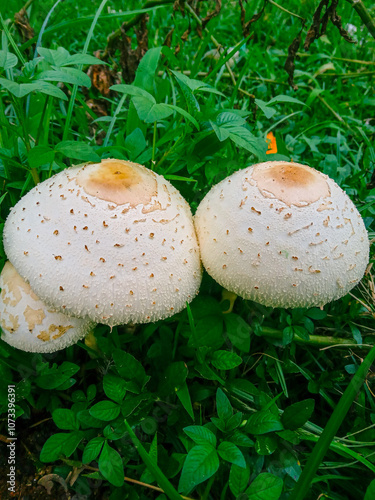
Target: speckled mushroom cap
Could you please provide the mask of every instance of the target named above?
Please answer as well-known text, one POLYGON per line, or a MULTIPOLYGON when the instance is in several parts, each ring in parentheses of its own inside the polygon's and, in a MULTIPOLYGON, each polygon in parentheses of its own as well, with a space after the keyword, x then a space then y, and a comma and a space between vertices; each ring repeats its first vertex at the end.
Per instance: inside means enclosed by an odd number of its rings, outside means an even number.
POLYGON ((21 277, 10 262, 7 262, 0 275, 0 286, 1 290, 0 303, 0 323, 2 331, 1 339, 16 348, 31 352, 53 352, 67 347, 75 343, 86 335, 94 325, 89 319, 70 317, 62 313, 51 310, 38 298, 31 288, 21 277))
POLYGON ((277 161, 258 164, 234 173, 212 188, 199 205, 195 218, 195 222, 203 263, 208 273, 224 287, 245 298, 273 307, 302 307, 321 306, 344 295, 359 282, 363 275, 369 258, 369 246, 368 237, 362 218, 346 193, 329 177, 307 166, 295 163, 277 161))
POLYGON ((189 206, 176 189, 163 177, 140 165, 125 161, 109 159, 99 163, 69 168, 40 184, 23 197, 11 211, 4 228, 4 246, 8 257, 22 277, 26 279, 41 299, 55 308, 75 316, 87 316, 95 322, 113 325, 129 323, 145 323, 168 317, 181 310, 198 292, 201 279, 201 268, 199 250, 189 206))

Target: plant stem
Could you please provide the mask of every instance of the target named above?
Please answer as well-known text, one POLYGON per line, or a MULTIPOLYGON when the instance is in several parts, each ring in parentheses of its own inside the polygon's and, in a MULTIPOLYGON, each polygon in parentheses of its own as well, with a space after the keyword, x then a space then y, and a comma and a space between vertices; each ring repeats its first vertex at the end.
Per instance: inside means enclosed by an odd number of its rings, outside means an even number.
POLYGON ((353 8, 357 13, 360 17, 363 22, 371 35, 375 40, 375 22, 370 13, 367 9, 362 0, 346 0, 347 2, 351 4, 353 8))
POLYGON ((302 17, 297 14, 294 13, 286 9, 278 4, 272 0, 268 0, 268 3, 275 6, 276 7, 292 16, 293 16, 299 19, 304 23, 307 21, 302 17))
POLYGON ((157 123, 155 120, 154 124, 153 137, 153 141, 152 158, 152 162, 151 169, 154 170, 154 161, 155 157, 156 143, 156 137, 157 127, 157 123))
POLYGON ((308 492, 312 481, 320 464, 324 457, 334 437, 339 429, 353 402, 364 382, 367 374, 371 366, 375 359, 375 345, 364 360, 353 377, 332 414, 309 458, 295 487, 293 490, 289 500, 303 500, 308 492))
MULTIPOLYGON (((293 341, 298 344, 305 345, 322 348, 327 347, 333 346, 342 347, 356 347, 358 348, 363 347, 363 349, 369 349, 373 346, 363 345, 359 345, 355 342, 353 340, 328 336, 310 335, 309 340, 304 339, 294 335, 293 341)), ((261 336, 272 338, 276 340, 282 340, 283 336, 282 331, 275 329, 263 326, 261 332, 261 336)))

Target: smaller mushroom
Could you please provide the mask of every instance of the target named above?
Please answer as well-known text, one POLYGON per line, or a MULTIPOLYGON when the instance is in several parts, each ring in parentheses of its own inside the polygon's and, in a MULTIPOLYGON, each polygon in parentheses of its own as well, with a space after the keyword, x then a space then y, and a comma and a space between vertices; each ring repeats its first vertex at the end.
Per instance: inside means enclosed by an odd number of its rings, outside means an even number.
POLYGON ((2 331, 1 339, 16 348, 31 352, 53 352, 67 347, 75 343, 86 335, 95 324, 87 318, 70 317, 60 312, 53 311, 45 305, 32 290, 29 284, 24 281, 10 262, 6 263, 0 275, 1 296, 0 301, 0 323, 2 331))

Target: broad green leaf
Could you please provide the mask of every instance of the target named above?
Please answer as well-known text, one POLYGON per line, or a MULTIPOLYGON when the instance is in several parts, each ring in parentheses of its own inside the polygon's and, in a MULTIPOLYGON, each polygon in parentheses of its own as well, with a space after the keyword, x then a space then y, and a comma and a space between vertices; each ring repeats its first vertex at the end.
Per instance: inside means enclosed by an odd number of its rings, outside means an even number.
POLYGON ((55 151, 61 153, 65 156, 72 159, 76 159, 84 161, 89 161, 100 162, 100 158, 89 145, 83 142, 77 141, 62 141, 55 146, 55 151))
POLYGON ((139 155, 146 149, 147 144, 144 136, 140 128, 136 128, 133 132, 126 137, 125 142, 125 147, 129 153, 129 157, 132 161, 136 160, 139 155))
POLYGON ((270 432, 283 430, 283 426, 278 415, 275 415, 268 410, 263 411, 259 411, 251 415, 249 418, 245 428, 248 433, 255 434, 264 434, 270 432))
POLYGON ((112 374, 106 374, 103 379, 103 388, 106 396, 116 402, 120 403, 124 399, 126 392, 125 381, 119 377, 112 374))
POLYGON ((101 474, 113 485, 117 487, 121 487, 124 482, 124 470, 122 460, 120 455, 117 451, 110 447, 107 441, 106 441, 101 452, 98 463, 101 474))
POLYGON ((18 59, 16 55, 10 52, 4 51, 5 50, 0 50, 0 68, 4 68, 6 70, 16 66, 18 62, 18 59))
POLYGON ((272 474, 268 473, 260 473, 254 480, 246 491, 246 493, 248 496, 248 500, 278 500, 281 495, 283 487, 283 483, 282 479, 272 474))
POLYGON ((40 56, 44 57, 46 61, 52 65, 59 66, 63 65, 68 59, 69 59, 70 55, 68 51, 62 47, 60 47, 56 50, 51 49, 47 49, 43 47, 38 47, 38 52, 40 56))
POLYGON ((59 433, 55 434, 48 438, 43 447, 40 454, 40 460, 43 462, 49 462, 57 460, 62 454, 68 457, 73 453, 82 439, 83 439, 84 434, 80 431, 69 433, 59 433))
POLYGON ((76 417, 75 413, 70 409, 58 408, 52 413, 52 417, 54 422, 60 429, 65 430, 79 430, 79 424, 76 417))
POLYGON ((258 435, 256 442, 254 447, 256 452, 260 455, 269 455, 273 453, 277 449, 278 441, 275 437, 276 436, 268 434, 264 434, 262 435, 258 435))
POLYGON ((140 119, 146 123, 153 123, 157 121, 161 120, 171 115, 173 111, 168 105, 164 104, 160 104, 152 103, 148 98, 140 96, 135 96, 132 100, 137 112, 140 119))
POLYGON ((110 90, 116 91, 117 92, 122 93, 135 97, 142 97, 146 99, 152 103, 155 104, 156 102, 155 98, 150 93, 145 90, 134 85, 121 84, 117 84, 110 87, 110 90))
POLYGON ((216 437, 214 433, 207 428, 202 426, 188 426, 183 429, 186 434, 197 444, 201 445, 202 444, 210 444, 214 447, 216 447, 216 437))
POLYGON ((77 69, 71 68, 66 68, 63 70, 47 70, 40 73, 36 76, 36 80, 50 81, 57 82, 69 83, 75 85, 84 86, 90 89, 91 85, 91 81, 88 75, 81 71, 77 69))
POLYGON ((211 359, 211 363, 218 369, 225 370, 229 370, 234 368, 238 366, 242 363, 242 358, 233 352, 223 350, 219 350, 214 352, 211 359))
POLYGON ((236 498, 240 496, 240 494, 244 492, 247 487, 249 483, 250 475, 250 469, 249 465, 244 468, 237 465, 233 464, 230 471, 229 478, 229 487, 231 491, 236 498))
POLYGON ((58 367, 54 366, 36 378, 35 381, 38 386, 43 389, 54 389, 58 387, 73 376, 74 374, 78 372, 80 368, 78 365, 65 361, 58 367))
POLYGON ((212 121, 210 119, 210 122, 209 122, 212 127, 212 128, 220 142, 222 142, 226 140, 229 136, 230 135, 230 131, 228 129, 224 127, 220 127, 212 121))
POLYGON ((285 102, 290 103, 294 103, 299 104, 303 106, 305 106, 307 105, 303 102, 295 98, 289 96, 283 95, 278 95, 271 99, 267 104, 269 105, 275 103, 283 103, 285 102))
POLYGON ((216 316, 208 316, 200 318, 196 322, 195 330, 189 340, 189 345, 192 347, 201 347, 206 346, 218 349, 221 347, 224 341, 222 333, 223 331, 223 321, 222 317, 214 315, 216 316))
POLYGON ((186 458, 179 481, 178 491, 189 494, 194 487, 208 479, 219 469, 219 459, 215 448, 209 444, 198 445, 191 449, 186 458))
POLYGON ((141 394, 136 396, 130 397, 126 397, 126 399, 122 402, 121 406, 121 410, 122 414, 125 418, 132 414, 135 409, 142 403, 142 401, 146 400, 150 397, 146 394, 141 394))
POLYGON ((250 131, 243 127, 231 127, 230 130, 230 138, 234 143, 248 151, 252 153, 256 156, 261 159, 265 158, 266 152, 268 148, 268 145, 264 139, 254 136, 250 131))
POLYGON ((4 78, 0 78, 0 85, 6 89, 17 98, 21 98, 24 97, 32 92, 36 91, 66 100, 67 98, 63 91, 55 86, 46 82, 42 81, 31 83, 23 84, 19 84, 10 80, 4 78))
POLYGON ((179 362, 174 362, 167 366, 163 376, 162 383, 162 391, 168 395, 175 392, 185 383, 188 373, 187 365, 182 361, 177 361, 179 362))
POLYGON ((219 388, 217 391, 216 395, 216 399, 217 411, 219 418, 225 422, 229 420, 232 416, 233 414, 233 410, 230 402, 228 398, 223 391, 219 388))
POLYGON ((228 432, 233 430, 240 426, 241 422, 242 424, 243 417, 242 412, 237 412, 231 417, 230 417, 226 423, 226 429, 228 432))
POLYGON ((242 117, 236 113, 229 111, 224 111, 219 114, 216 118, 216 122, 221 128, 225 127, 238 126, 242 126, 246 125, 246 120, 242 117))
POLYGON ((83 454, 82 458, 82 462, 85 464, 89 463, 97 458, 102 448, 105 438, 100 436, 92 439, 86 444, 83 454))
POLYGON ((303 426, 310 418, 314 410, 315 403, 314 399, 308 399, 298 402, 287 407, 281 417, 281 421, 285 429, 295 430, 303 426))
POLYGON ((250 447, 254 446, 254 441, 250 439, 247 435, 242 433, 238 431, 237 431, 229 438, 227 438, 229 441, 241 447, 250 447))
POLYGON ((277 111, 276 109, 268 106, 268 103, 264 102, 264 101, 259 99, 255 99, 255 103, 263 112, 267 119, 271 118, 277 111))
POLYGON ((178 79, 177 79, 179 86, 186 101, 188 109, 191 115, 196 116, 197 114, 200 110, 200 106, 197 99, 194 95, 191 89, 182 80, 178 79))
POLYGON ((197 121, 192 115, 182 108, 181 107, 170 104, 163 104, 163 106, 171 109, 175 111, 183 116, 189 121, 194 124, 198 131, 200 129, 199 125, 197 121))
POLYGON ((135 85, 149 92, 151 92, 153 89, 155 81, 155 73, 158 66, 162 49, 162 45, 148 50, 141 60, 138 66, 135 77, 134 84, 135 85))
POLYGON ((120 376, 124 378, 125 380, 134 381, 138 384, 140 388, 145 382, 147 377, 144 369, 141 363, 135 358, 130 354, 119 349, 116 349, 113 353, 113 359, 115 363, 116 368, 120 376))
POLYGON ((241 451, 236 445, 231 442, 224 441, 220 443, 217 449, 219 456, 224 460, 233 464, 235 464, 242 468, 246 468, 246 464, 245 459, 241 451))
POLYGON ((110 421, 116 419, 120 413, 121 408, 118 404, 112 401, 107 400, 101 401, 92 406, 89 411, 91 416, 103 421, 110 421))
POLYGON ((91 55, 87 54, 83 54, 77 53, 79 54, 70 55, 61 66, 74 65, 107 65, 109 64, 91 55))
POLYGON ((194 413, 193 409, 190 395, 187 383, 185 382, 176 392, 176 394, 179 400, 191 418, 193 421, 194 419, 194 413))
POLYGON ((250 326, 242 317, 234 313, 224 314, 224 320, 228 337, 232 344, 238 349, 243 352, 249 352, 250 348, 250 342, 251 330, 250 326))
POLYGON ((366 491, 366 493, 364 499, 365 500, 373 500, 375 497, 375 479, 373 480, 372 480, 366 491))
POLYGON ((46 146, 36 146, 28 151, 28 156, 29 164, 31 168, 36 168, 42 165, 47 164, 51 164, 55 157, 55 152, 50 147, 46 146))
POLYGON ((310 318, 315 320, 319 320, 323 319, 327 316, 327 312, 318 308, 312 308, 308 310, 307 310, 304 314, 310 318))

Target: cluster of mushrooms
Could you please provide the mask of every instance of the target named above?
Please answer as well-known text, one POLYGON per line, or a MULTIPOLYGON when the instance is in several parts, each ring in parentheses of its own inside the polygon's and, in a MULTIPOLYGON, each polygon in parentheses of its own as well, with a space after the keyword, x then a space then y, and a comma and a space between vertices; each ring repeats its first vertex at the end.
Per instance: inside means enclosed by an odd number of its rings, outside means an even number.
POLYGON ((346 294, 363 277, 369 258, 369 240, 363 221, 352 201, 331 178, 305 165, 278 161, 262 163, 240 170, 213 187, 200 204, 193 220, 189 206, 178 191, 162 176, 138 164, 115 159, 105 159, 101 163, 80 165, 66 169, 38 185, 23 197, 10 212, 4 227, 4 246, 8 260, 0 276, 0 321, 3 340, 24 351, 53 352, 73 344, 88 334, 96 323, 115 325, 145 323, 167 318, 182 310, 198 293, 202 275, 201 261, 206 270, 220 285, 242 297, 273 307, 302 307, 321 306, 346 294))

